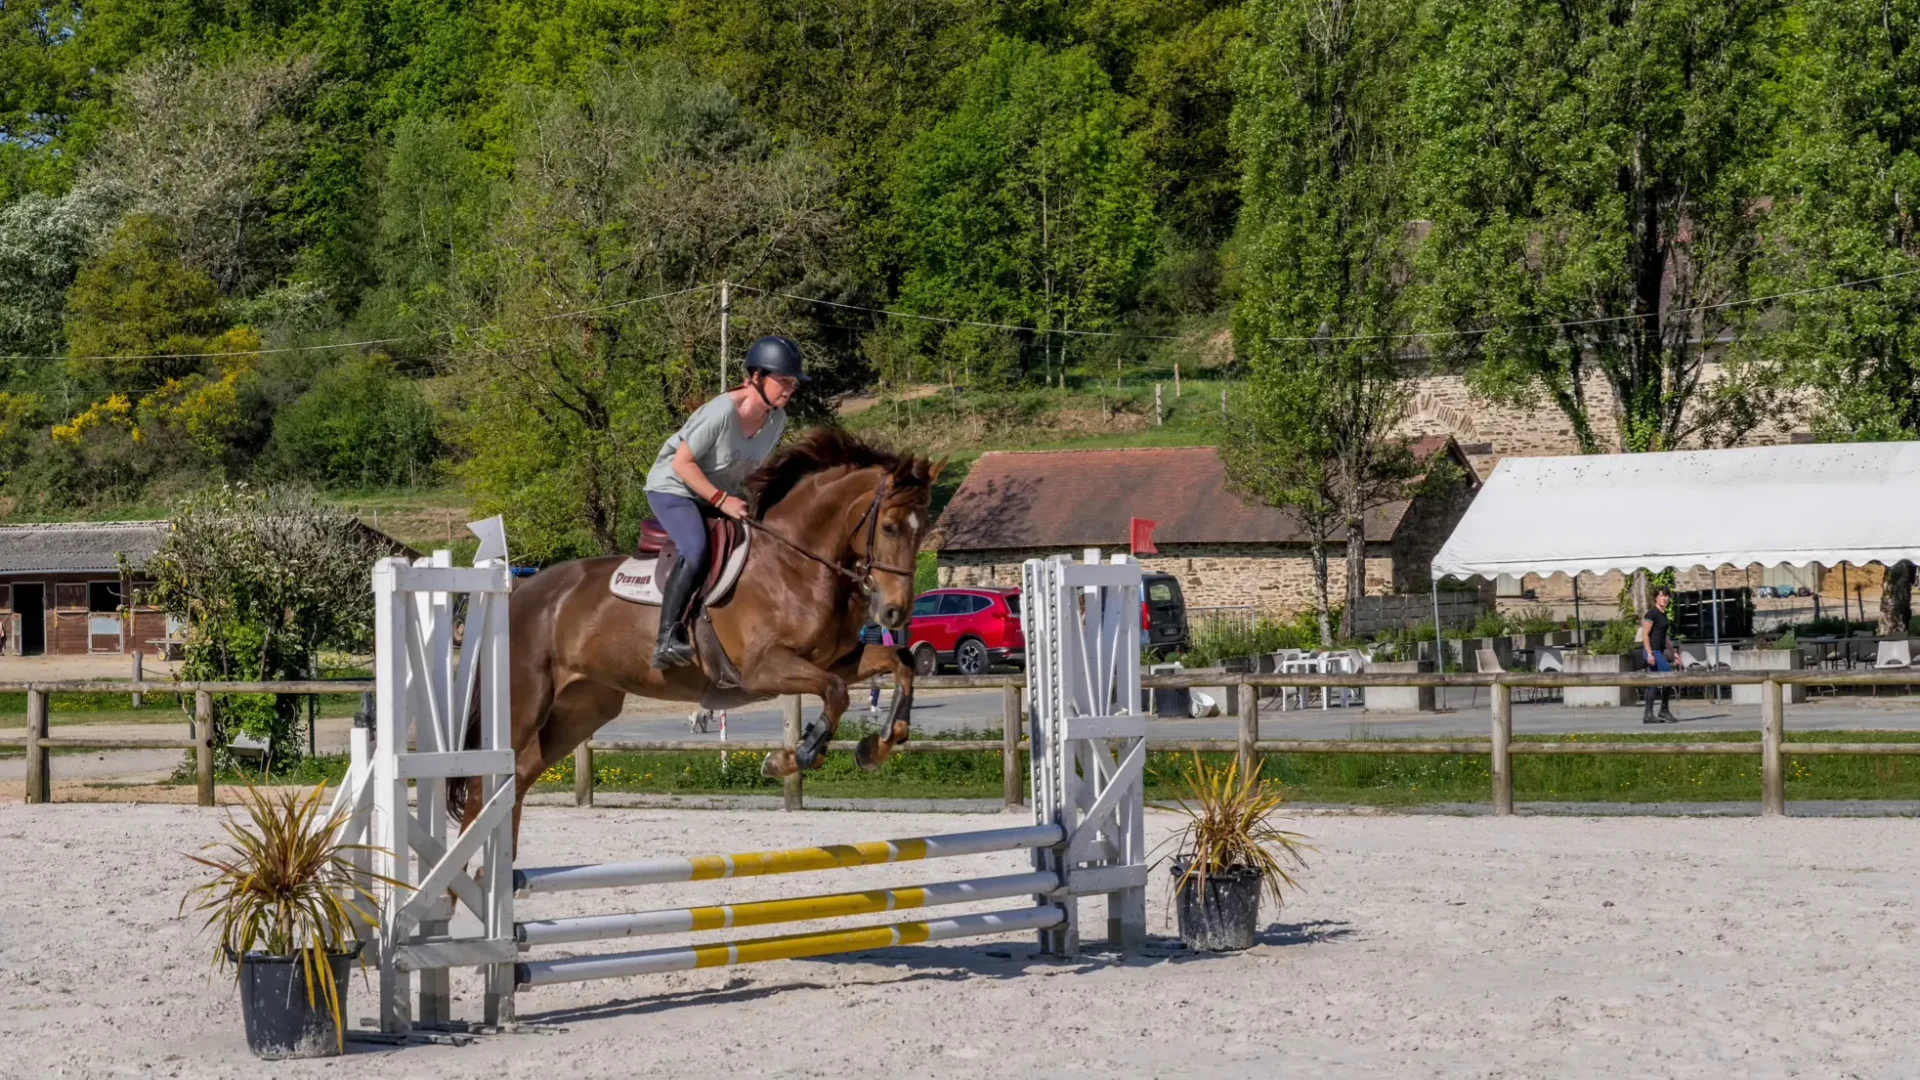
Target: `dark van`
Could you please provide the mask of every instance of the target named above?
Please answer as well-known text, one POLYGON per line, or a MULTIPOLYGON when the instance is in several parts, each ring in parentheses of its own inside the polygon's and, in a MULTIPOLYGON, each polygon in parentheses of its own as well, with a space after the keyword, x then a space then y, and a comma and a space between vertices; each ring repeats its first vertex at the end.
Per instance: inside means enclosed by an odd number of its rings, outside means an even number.
POLYGON ((1185 650, 1189 645, 1189 634, 1183 594, 1176 577, 1163 573, 1145 573, 1143 577, 1143 599, 1141 620, 1143 648, 1161 649, 1171 651, 1185 650))

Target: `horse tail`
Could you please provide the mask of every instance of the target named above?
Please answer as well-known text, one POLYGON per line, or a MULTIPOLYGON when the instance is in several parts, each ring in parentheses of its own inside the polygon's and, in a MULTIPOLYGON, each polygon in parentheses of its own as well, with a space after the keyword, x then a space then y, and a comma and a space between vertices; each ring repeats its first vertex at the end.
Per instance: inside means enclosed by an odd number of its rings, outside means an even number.
MULTIPOLYGON (((451 778, 446 789, 446 807, 448 815, 456 822, 465 823, 469 805, 478 805, 478 777, 451 778)), ((476 750, 480 748, 481 735, 480 714, 480 695, 476 693, 472 697, 465 719, 461 747, 466 750, 476 750)))

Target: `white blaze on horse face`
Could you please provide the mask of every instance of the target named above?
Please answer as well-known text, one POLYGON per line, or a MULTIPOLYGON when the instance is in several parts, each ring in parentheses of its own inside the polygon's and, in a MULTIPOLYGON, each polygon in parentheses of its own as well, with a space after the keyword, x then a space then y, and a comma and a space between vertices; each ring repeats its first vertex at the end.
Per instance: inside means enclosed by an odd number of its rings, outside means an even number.
POLYGON ((910 531, 913 535, 917 536, 920 528, 916 512, 910 512, 907 519, 910 531))

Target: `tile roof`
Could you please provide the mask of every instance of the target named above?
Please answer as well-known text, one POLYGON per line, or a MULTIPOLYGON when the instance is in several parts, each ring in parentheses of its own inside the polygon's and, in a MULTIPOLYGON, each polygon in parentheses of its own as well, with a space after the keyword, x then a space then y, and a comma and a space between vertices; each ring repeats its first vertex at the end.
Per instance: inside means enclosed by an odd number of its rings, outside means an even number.
POLYGON ((118 572, 118 554, 123 553, 137 567, 158 552, 169 528, 166 521, 125 522, 0 525, 0 574, 31 572, 118 572))
MULTIPOLYGON (((1303 543, 1307 540, 1295 519, 1280 510, 1246 502, 1228 488, 1224 466, 1216 449, 1205 447, 983 453, 939 519, 935 546, 941 551, 972 551, 1127 544, 1130 519, 1136 517, 1156 520, 1155 543, 1303 543)), ((1398 531, 1410 506, 1406 500, 1375 507, 1367 516, 1366 531, 1370 540, 1390 540, 1398 531)), ((1446 449, 1451 441, 1442 436, 1419 439, 1412 446, 1421 458, 1446 449)))

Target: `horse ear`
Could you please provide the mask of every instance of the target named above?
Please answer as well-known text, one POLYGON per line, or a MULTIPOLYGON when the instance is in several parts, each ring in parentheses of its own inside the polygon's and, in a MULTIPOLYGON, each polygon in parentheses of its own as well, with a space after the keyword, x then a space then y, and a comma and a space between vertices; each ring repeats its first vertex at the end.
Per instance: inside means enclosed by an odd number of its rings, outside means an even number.
POLYGON ((949 462, 950 458, 944 457, 936 461, 929 461, 927 468, 927 485, 932 486, 949 462))

